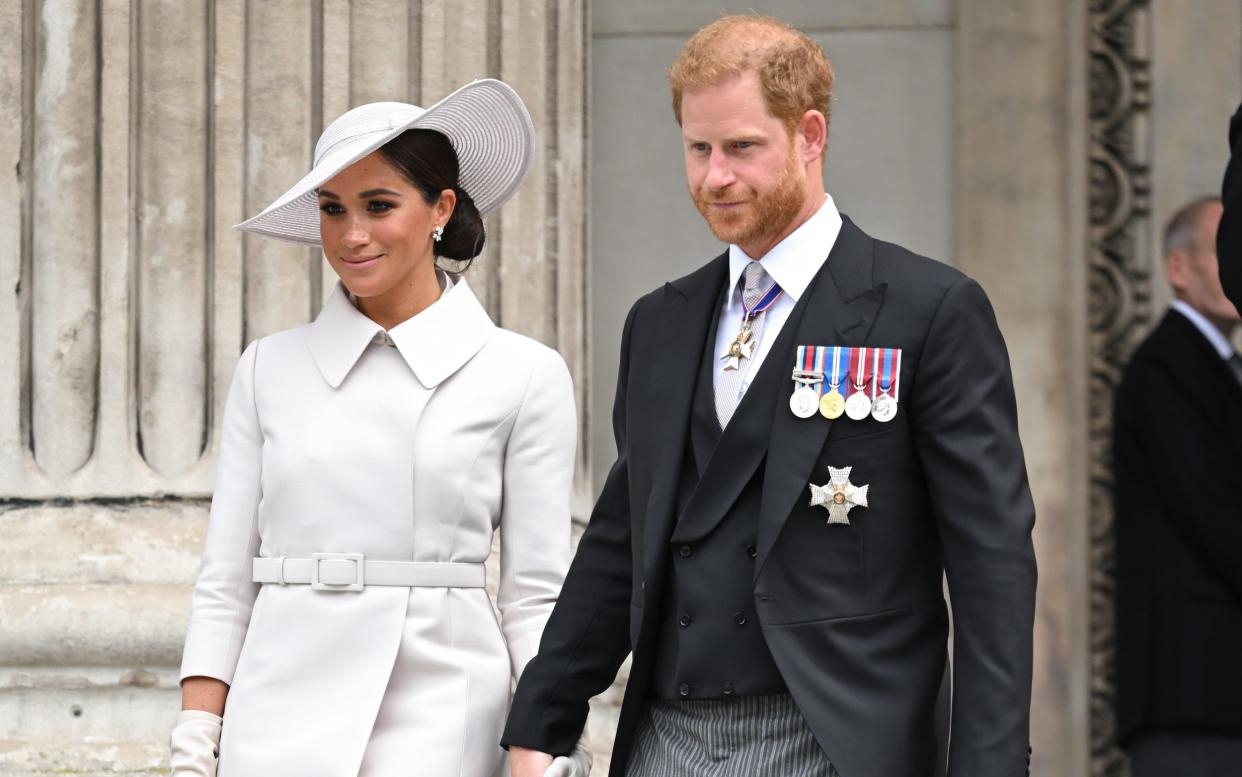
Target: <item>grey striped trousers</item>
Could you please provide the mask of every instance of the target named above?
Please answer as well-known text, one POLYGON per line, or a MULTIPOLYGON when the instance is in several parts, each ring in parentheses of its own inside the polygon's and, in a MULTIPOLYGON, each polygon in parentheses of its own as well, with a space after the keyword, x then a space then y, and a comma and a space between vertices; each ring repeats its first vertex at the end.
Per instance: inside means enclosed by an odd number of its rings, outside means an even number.
POLYGON ((815 739, 790 695, 774 695, 720 700, 656 701, 651 703, 636 732, 634 745, 627 768, 627 777, 840 777, 815 739))

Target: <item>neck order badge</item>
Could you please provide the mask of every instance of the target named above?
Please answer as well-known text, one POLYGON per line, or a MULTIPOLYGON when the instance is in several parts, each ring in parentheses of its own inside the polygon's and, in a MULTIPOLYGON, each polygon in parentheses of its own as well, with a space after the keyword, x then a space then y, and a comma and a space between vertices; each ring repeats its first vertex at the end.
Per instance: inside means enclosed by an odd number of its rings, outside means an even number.
POLYGON ((747 307, 744 294, 742 303, 744 311, 740 330, 728 350, 721 358, 727 361, 724 370, 734 370, 739 369, 742 359, 748 358, 752 355, 755 344, 751 331, 752 323, 756 317, 766 311, 784 293, 778 285, 774 284, 758 301, 753 308, 747 307))

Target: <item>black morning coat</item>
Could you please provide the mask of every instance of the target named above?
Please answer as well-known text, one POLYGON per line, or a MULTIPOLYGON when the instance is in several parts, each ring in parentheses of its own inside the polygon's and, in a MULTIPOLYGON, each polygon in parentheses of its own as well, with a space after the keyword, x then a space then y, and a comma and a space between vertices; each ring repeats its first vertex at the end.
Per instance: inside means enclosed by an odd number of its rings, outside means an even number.
POLYGON ((1117 733, 1123 743, 1138 735, 1170 731, 1197 732, 1242 737, 1242 386, 1207 338, 1180 312, 1170 311, 1134 353, 1118 390, 1114 418, 1114 485, 1117 604, 1117 733))
MULTIPOLYGON (((697 512, 723 514, 760 467, 763 475, 752 582, 755 609, 780 674, 825 753, 845 777, 924 777, 936 773, 933 710, 941 681, 949 626, 941 581, 946 573, 952 601, 955 659, 949 774, 955 777, 1018 777, 1027 767, 1036 568, 1031 537, 1034 515, 1019 438, 1009 359, 989 302, 979 285, 954 269, 867 236, 847 218, 828 257, 778 335, 719 443, 731 446, 729 456, 715 456, 695 493, 697 512), (898 416, 890 422, 796 418, 788 405, 797 345, 903 348, 898 416), (826 484, 829 466, 852 467, 851 482, 869 485, 869 507, 852 509, 849 525, 828 525, 825 509, 809 507, 809 483, 826 484)), ((728 266, 727 254, 643 297, 631 309, 624 328, 613 422, 618 452, 539 647, 520 679, 502 742, 559 754, 571 751, 585 723, 589 698, 607 689, 628 653, 633 657, 609 774, 624 776, 636 724, 652 693, 652 661, 677 515, 675 505, 701 351, 716 321, 728 266)))

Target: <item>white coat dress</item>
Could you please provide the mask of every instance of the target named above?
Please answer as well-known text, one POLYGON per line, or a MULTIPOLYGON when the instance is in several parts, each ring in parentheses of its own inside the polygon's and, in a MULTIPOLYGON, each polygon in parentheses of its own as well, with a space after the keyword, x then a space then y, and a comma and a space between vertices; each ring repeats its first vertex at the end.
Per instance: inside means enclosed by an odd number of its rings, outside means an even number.
POLYGON ((456 281, 432 306, 387 332, 356 310, 339 284, 314 323, 251 342, 239 360, 225 410, 217 479, 200 576, 196 585, 180 676, 208 676, 228 683, 218 777, 385 777, 389 775, 500 777, 506 765, 500 739, 513 679, 534 654, 568 567, 570 548, 569 500, 577 427, 570 375, 556 351, 495 326, 463 280, 456 281), (371 586, 352 592, 252 583, 252 557, 310 558, 315 553, 361 553, 369 560, 483 563, 497 530, 500 534, 499 623, 485 589, 371 586))

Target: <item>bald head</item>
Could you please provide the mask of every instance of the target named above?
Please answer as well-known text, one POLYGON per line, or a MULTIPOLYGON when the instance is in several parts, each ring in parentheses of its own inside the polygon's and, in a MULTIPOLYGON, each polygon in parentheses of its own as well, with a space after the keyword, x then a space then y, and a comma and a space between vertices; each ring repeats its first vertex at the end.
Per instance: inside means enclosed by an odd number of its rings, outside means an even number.
POLYGON ((1185 205, 1170 219, 1165 232, 1165 274, 1175 296, 1199 312, 1224 333, 1229 334, 1239 321, 1238 311, 1224 294, 1219 278, 1219 269, 1215 248, 1215 236, 1223 209, 1220 199, 1214 196, 1201 198, 1185 205))
POLYGON ((833 74, 831 65, 821 48, 806 35, 771 17, 754 14, 725 16, 694 34, 687 42, 669 74, 672 90, 674 112, 678 123, 682 123, 681 106, 684 93, 715 85, 750 71, 757 72, 769 112, 792 128, 807 111, 816 110, 823 114, 826 123, 830 115, 833 74))

